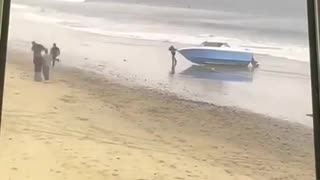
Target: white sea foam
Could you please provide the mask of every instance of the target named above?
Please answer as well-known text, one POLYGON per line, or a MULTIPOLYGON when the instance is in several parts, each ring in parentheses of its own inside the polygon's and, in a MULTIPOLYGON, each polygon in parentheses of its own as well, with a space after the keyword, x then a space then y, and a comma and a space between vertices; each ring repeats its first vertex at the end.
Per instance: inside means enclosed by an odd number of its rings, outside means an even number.
POLYGON ((295 60, 309 62, 309 53, 307 47, 292 45, 294 44, 279 44, 264 42, 259 42, 259 43, 246 40, 224 37, 217 37, 210 35, 210 37, 206 36, 201 36, 196 35, 196 36, 176 34, 153 33, 149 32, 129 32, 109 31, 96 28, 78 27, 69 27, 69 28, 80 31, 83 31, 96 34, 119 37, 138 39, 145 40, 151 40, 167 42, 180 43, 187 44, 198 45, 205 41, 211 41, 226 42, 235 47, 242 47, 250 50, 257 54, 265 54, 267 55, 281 57, 290 59, 295 60))

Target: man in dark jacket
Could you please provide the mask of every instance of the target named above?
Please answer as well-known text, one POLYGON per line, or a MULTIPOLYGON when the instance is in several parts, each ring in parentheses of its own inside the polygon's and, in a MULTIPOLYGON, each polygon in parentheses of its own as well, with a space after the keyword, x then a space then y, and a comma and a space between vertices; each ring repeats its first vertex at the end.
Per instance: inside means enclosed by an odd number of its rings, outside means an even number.
POLYGON ((46 50, 46 48, 44 46, 33 41, 32 44, 33 57, 34 69, 35 74, 34 75, 34 80, 37 81, 42 81, 42 75, 41 77, 42 67, 42 61, 43 61, 41 52, 46 50))
POLYGON ((52 49, 51 47, 50 54, 51 54, 53 59, 52 63, 52 67, 54 67, 55 66, 55 62, 60 60, 57 58, 60 54, 60 50, 56 45, 56 43, 54 43, 52 49))

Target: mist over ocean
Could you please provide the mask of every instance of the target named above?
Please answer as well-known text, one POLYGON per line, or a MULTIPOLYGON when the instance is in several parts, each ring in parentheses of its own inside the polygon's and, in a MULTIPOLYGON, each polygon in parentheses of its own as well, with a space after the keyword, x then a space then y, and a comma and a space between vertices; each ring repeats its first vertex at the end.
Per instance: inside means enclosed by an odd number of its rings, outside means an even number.
POLYGON ((197 45, 204 41, 225 41, 234 46, 241 46, 251 49, 255 52, 265 54, 297 60, 308 61, 307 25, 306 12, 306 2, 301 0, 264 1, 260 0, 244 0, 238 1, 226 0, 222 1, 216 0, 167 0, 163 1, 143 0, 123 0, 119 1, 111 0, 57 0, 53 1, 45 0, 16 0, 12 2, 17 5, 22 4, 29 5, 30 12, 37 16, 50 19, 55 19, 54 23, 59 23, 77 30, 92 32, 106 35, 140 39, 164 41, 191 44, 197 45))

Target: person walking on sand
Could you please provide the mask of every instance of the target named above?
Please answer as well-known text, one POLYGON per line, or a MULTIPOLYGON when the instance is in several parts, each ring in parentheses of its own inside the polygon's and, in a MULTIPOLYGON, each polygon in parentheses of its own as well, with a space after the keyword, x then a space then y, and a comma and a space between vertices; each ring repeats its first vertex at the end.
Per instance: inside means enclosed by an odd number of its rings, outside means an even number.
POLYGON ((43 56, 43 65, 42 63, 43 67, 42 65, 43 70, 43 74, 44 78, 46 81, 49 80, 51 62, 53 61, 52 55, 48 54, 48 50, 46 48, 45 53, 43 56))
POLYGON ((33 58, 34 70, 35 75, 34 73, 34 80, 37 81, 42 81, 41 70, 42 72, 42 62, 43 60, 41 52, 45 50, 45 49, 43 45, 39 44, 34 41, 32 43, 33 58))
POLYGON ((57 58, 60 54, 60 50, 57 46, 56 43, 54 43, 52 49, 51 47, 50 53, 53 59, 52 63, 52 67, 56 66, 55 65, 56 60, 58 63, 59 61, 59 59, 57 58))
POLYGON ((177 64, 177 60, 175 56, 176 54, 177 49, 173 46, 170 46, 169 51, 171 52, 172 58, 172 68, 171 73, 174 74, 175 73, 175 69, 177 64))

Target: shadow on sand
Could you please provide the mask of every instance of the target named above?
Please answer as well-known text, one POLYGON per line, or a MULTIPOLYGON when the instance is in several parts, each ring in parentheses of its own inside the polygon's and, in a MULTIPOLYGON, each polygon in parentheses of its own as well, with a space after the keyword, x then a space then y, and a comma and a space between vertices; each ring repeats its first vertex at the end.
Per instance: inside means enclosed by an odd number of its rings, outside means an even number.
POLYGON ((180 74, 188 77, 200 79, 207 79, 221 81, 242 82, 251 82, 253 81, 254 69, 250 67, 242 67, 222 66, 208 66, 192 65, 187 69, 181 72, 180 74))

